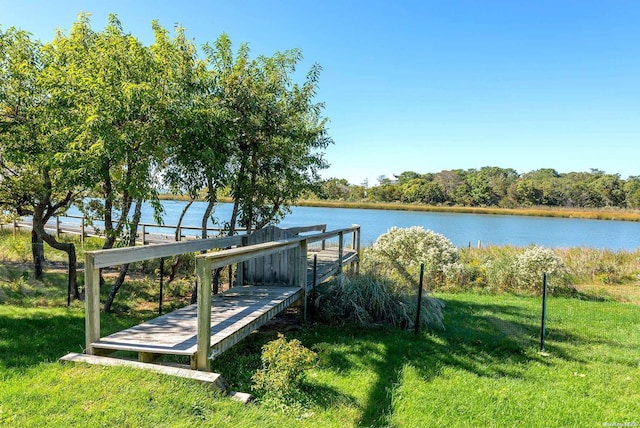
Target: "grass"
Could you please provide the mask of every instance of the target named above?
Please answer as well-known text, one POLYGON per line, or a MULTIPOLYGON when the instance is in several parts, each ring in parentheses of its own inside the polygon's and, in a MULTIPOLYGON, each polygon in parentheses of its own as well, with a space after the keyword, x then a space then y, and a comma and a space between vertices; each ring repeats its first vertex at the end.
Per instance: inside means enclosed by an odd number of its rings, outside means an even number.
MULTIPOLYGON (((552 298, 548 305, 547 356, 538 353, 539 339, 540 299, 513 295, 440 294, 447 305, 445 309, 446 330, 419 334, 393 328, 332 327, 312 325, 286 330, 287 339, 296 338, 319 354, 319 364, 310 371, 299 408, 279 410, 257 404, 244 406, 193 382, 122 368, 105 368, 59 363, 56 359, 70 351, 81 352, 84 339, 83 307, 78 303, 70 307, 34 307, 32 299, 0 306, 0 426, 262 426, 405 427, 428 426, 601 426, 605 423, 633 423, 640 418, 640 307, 617 302, 552 298)), ((277 336, 274 328, 256 333, 214 361, 214 370, 223 374, 236 390, 251 392, 251 375, 260 367, 260 347, 277 336)), ((135 324, 154 314, 132 312, 103 315, 103 334, 135 324)))

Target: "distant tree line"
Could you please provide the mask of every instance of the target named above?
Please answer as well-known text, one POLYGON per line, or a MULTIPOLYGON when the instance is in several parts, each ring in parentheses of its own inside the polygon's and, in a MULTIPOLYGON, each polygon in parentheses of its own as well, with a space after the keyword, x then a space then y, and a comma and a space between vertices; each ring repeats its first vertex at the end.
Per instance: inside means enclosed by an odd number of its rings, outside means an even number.
POLYGON ((601 170, 593 169, 588 172, 559 173, 553 169, 541 169, 521 174, 510 168, 483 167, 479 169, 459 169, 421 174, 411 171, 403 172, 392 179, 385 176, 378 177, 378 184, 370 187, 365 183, 358 185, 351 184, 345 179, 334 178, 322 181, 321 191, 316 195, 319 199, 350 201, 394 202, 440 206, 459 206, 516 208, 537 206, 579 208, 596 208, 611 207, 636 209, 640 208, 640 175, 622 179, 619 174, 608 174, 601 170))

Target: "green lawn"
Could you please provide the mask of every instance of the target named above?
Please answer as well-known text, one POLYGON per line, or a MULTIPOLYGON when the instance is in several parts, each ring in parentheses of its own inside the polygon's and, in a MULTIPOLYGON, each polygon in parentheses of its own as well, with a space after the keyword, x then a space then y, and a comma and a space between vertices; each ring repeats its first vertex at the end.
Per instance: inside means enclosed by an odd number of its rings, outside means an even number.
MULTIPOLYGON (((318 366, 311 370, 300 405, 283 410, 237 403, 193 382, 125 368, 109 368, 59 363, 56 359, 70 351, 81 352, 84 341, 83 307, 35 307, 17 304, 0 304, 0 426, 122 426, 140 427, 181 426, 282 427, 287 426, 382 427, 489 427, 493 426, 556 427, 577 427, 640 423, 640 305, 552 298, 548 305, 548 332, 545 356, 539 353, 540 298, 505 295, 441 294, 446 303, 446 331, 420 334, 388 328, 306 326, 285 331, 287 338, 297 338, 320 355, 318 366)), ((275 329, 254 334, 214 362, 214 370, 223 374, 237 391, 250 392, 250 377, 259 366, 261 345, 275 338, 275 329)), ((139 322, 139 318, 103 314, 103 334, 139 322)))

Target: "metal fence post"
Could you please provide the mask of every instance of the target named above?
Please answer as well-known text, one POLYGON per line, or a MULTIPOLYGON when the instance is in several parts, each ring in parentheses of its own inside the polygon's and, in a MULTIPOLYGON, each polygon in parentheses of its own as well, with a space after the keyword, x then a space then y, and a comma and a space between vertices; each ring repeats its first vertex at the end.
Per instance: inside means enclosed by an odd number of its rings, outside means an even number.
POLYGON ((418 335, 420 330, 421 313, 422 293, 423 287, 424 267, 424 263, 421 264, 420 274, 418 294, 417 309, 416 319, 415 324, 415 334, 418 335))
POLYGON ((543 275, 542 301, 542 315, 541 322, 540 345, 540 351, 544 351, 545 340, 546 330, 546 314, 547 292, 547 281, 548 277, 546 271, 543 275))

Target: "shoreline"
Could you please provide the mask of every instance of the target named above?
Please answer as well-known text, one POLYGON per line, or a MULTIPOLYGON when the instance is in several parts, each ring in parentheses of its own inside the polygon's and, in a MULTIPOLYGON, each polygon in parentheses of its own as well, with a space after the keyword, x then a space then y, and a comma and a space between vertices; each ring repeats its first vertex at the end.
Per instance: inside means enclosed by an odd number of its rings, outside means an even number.
MULTIPOLYGON (((495 215, 509 215, 543 217, 607 220, 640 222, 640 210, 609 209, 605 208, 598 209, 576 208, 555 208, 545 207, 523 208, 475 207, 447 206, 435 206, 393 203, 365 202, 332 201, 322 200, 299 200, 292 206, 334 208, 367 209, 424 212, 457 213, 495 215)), ((158 197, 162 200, 189 200, 188 198, 177 195, 163 194, 158 197)), ((219 199, 219 202, 227 203, 232 202, 231 198, 224 197, 219 199)), ((196 199, 197 202, 203 199, 196 199)))

